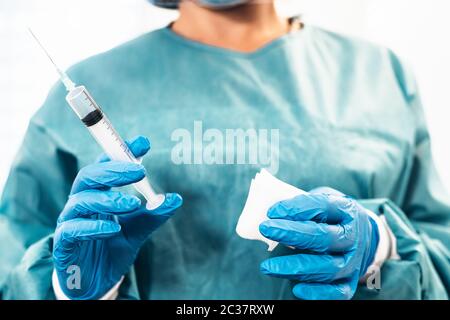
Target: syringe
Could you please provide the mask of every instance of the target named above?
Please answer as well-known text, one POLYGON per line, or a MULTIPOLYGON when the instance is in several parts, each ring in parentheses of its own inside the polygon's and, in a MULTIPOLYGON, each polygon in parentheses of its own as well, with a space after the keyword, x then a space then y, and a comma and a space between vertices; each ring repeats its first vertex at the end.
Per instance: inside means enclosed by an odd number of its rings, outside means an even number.
MULTIPOLYGON (((56 69, 59 75, 61 80, 68 92, 65 99, 87 128, 96 141, 110 158, 114 160, 138 163, 140 162, 132 153, 127 145, 114 128, 106 116, 87 90, 83 85, 76 86, 74 82, 69 78, 67 74, 58 67, 47 51, 31 30, 28 30, 50 60, 56 69)), ((151 209, 157 208, 164 202, 165 196, 162 194, 157 194, 151 186, 147 177, 143 177, 145 179, 133 184, 135 188, 147 201, 146 208, 151 209)))

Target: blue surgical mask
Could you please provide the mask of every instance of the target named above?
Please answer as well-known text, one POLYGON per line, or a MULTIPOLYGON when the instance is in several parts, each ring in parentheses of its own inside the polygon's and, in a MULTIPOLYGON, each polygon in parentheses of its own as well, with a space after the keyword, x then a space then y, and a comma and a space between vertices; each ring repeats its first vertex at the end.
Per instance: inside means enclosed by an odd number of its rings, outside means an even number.
POLYGON ((166 8, 176 9, 180 0, 147 0, 151 3, 156 6, 166 8))
POLYGON ((243 4, 250 1, 248 0, 199 0, 199 4, 206 6, 204 7, 215 8, 225 8, 235 6, 241 4, 243 4))
MULTIPOLYGON (((219 9, 222 8, 226 8, 241 4, 243 4, 247 2, 249 2, 249 0, 198 0, 198 3, 206 7, 219 9)), ((148 0, 148 1, 157 6, 165 8, 177 8, 180 1, 181 0, 148 0)))

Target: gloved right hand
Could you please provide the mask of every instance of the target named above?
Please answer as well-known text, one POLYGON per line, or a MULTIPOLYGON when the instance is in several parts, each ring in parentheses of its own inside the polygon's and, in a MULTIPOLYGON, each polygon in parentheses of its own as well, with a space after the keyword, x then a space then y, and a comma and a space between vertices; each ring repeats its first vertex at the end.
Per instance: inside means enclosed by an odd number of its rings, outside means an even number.
MULTIPOLYGON (((75 179, 69 198, 58 219, 54 237, 54 247, 53 254, 55 269, 60 287, 67 297, 71 299, 98 299, 111 289, 131 267, 140 248, 149 235, 171 217, 176 209, 182 205, 182 197, 177 194, 167 194, 164 203, 159 207, 150 211, 146 209, 144 204, 135 196, 120 192, 111 190, 112 187, 124 186, 142 180, 146 174, 143 165, 125 162, 111 161, 105 156, 99 162, 82 168, 75 179)), ((144 156, 150 148, 149 141, 143 137, 139 137, 129 144, 131 150, 136 157, 144 156)))

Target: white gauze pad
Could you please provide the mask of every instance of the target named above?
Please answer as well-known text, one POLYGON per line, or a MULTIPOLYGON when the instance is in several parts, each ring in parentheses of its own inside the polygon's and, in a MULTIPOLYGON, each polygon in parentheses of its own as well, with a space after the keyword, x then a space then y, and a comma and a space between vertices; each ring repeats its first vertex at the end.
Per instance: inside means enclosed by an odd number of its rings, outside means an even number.
POLYGON ((278 242, 265 238, 259 231, 259 225, 264 221, 268 220, 267 212, 271 206, 280 201, 289 199, 306 192, 282 181, 273 176, 267 170, 262 169, 251 182, 247 199, 236 227, 236 231, 239 236, 245 239, 254 240, 259 240, 268 244, 268 251, 272 251, 278 244, 278 242))

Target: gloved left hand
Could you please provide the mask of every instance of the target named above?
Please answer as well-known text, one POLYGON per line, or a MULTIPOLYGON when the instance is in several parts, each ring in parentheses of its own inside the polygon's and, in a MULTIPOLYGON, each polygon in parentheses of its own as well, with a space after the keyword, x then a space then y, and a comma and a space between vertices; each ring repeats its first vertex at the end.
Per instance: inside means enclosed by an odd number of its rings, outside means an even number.
POLYGON ((379 239, 379 232, 376 224, 363 207, 354 200, 335 190, 327 188, 326 190, 316 190, 276 204, 269 209, 268 214, 269 219, 260 225, 260 232, 266 237, 305 252, 267 259, 260 264, 261 272, 267 275, 299 281, 293 288, 293 293, 297 298, 312 300, 345 299, 351 299, 355 292, 360 278, 364 276, 368 268, 374 259, 379 239))

